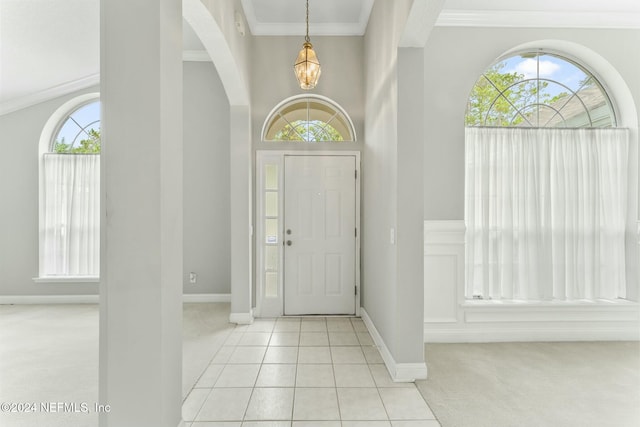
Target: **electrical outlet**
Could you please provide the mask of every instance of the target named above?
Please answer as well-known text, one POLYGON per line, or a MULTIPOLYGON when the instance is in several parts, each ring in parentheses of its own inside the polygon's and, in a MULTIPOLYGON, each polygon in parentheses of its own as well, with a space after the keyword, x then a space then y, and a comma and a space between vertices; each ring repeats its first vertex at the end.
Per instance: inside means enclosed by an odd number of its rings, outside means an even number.
POLYGON ((197 274, 194 272, 190 272, 189 276, 189 280, 191 284, 196 284, 197 282, 197 274))

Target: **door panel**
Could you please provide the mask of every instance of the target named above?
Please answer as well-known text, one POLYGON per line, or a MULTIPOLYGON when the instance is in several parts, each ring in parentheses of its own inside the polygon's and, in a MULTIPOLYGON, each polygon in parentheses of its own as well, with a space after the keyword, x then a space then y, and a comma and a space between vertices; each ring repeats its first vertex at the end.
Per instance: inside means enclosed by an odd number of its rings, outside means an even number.
POLYGON ((284 243, 284 313, 288 315, 305 314, 355 314, 356 254, 356 201, 355 156, 285 156, 284 243))

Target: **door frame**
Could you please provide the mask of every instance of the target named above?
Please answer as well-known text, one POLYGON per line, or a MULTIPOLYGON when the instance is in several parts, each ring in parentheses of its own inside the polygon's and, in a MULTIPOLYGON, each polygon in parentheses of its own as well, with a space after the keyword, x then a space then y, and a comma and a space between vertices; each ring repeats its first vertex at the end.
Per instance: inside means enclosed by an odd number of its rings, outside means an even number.
POLYGON ((354 294, 355 306, 355 315, 360 317, 361 271, 361 156, 360 151, 330 150, 256 150, 255 177, 255 209, 254 242, 256 263, 255 264, 255 305, 254 316, 259 317, 279 317, 284 315, 284 249, 283 245, 284 237, 284 224, 282 220, 284 212, 284 160, 286 156, 342 156, 355 157, 356 176, 355 181, 355 222, 357 231, 355 249, 355 290, 354 294), (277 246, 278 258, 276 268, 271 270, 267 271, 265 259, 266 247, 266 218, 277 219, 277 243, 269 246, 277 246), (276 192, 278 196, 278 215, 274 217, 266 217, 266 192, 276 192), (265 190, 266 183, 265 176, 266 166, 277 165, 277 190, 265 190), (276 292, 274 296, 274 284, 271 282, 269 293, 266 288, 266 275, 269 274, 272 280, 276 272, 276 292))

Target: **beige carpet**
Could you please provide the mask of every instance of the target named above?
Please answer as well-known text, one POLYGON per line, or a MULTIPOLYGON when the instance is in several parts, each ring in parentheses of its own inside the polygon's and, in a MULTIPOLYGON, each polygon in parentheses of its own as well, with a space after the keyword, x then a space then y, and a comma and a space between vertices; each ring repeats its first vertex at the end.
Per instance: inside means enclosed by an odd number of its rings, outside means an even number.
MULTIPOLYGON (((86 403, 92 406, 98 399, 98 306, 94 304, 61 305, 0 305, 0 403, 37 403, 41 402, 86 403)), ((186 396, 235 325, 228 324, 229 303, 207 303, 203 304, 185 304, 183 314, 183 395, 186 396)), ((96 413, 68 412, 45 413, 40 411, 28 413, 15 413, 0 411, 0 427, 97 427, 98 418, 96 413)))
POLYGON ((443 427, 640 427, 640 342, 579 342, 575 343, 507 343, 485 344, 425 344, 425 353, 428 369, 428 379, 417 383, 419 389, 443 427))

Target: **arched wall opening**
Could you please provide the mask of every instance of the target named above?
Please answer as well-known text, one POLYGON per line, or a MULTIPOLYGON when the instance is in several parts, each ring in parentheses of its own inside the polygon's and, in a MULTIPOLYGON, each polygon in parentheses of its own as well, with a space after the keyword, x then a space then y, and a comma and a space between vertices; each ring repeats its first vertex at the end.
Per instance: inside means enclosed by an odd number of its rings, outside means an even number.
POLYGON ((218 73, 226 92, 230 107, 230 177, 231 197, 230 201, 231 217, 230 232, 233 237, 230 242, 231 264, 231 310, 230 321, 234 323, 249 323, 253 321, 251 297, 252 285, 252 245, 251 240, 252 214, 252 157, 250 99, 248 85, 243 78, 247 73, 243 72, 245 49, 242 45, 242 35, 236 34, 234 25, 224 27, 224 23, 234 23, 236 19, 233 2, 214 3, 207 7, 201 0, 184 0, 183 5, 183 17, 192 27, 207 51, 218 73))

